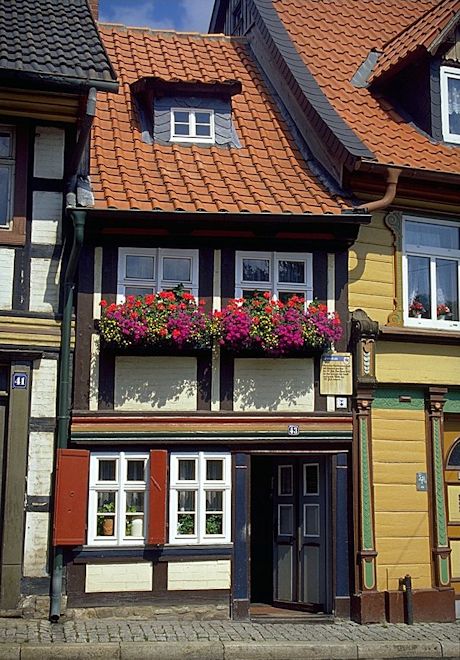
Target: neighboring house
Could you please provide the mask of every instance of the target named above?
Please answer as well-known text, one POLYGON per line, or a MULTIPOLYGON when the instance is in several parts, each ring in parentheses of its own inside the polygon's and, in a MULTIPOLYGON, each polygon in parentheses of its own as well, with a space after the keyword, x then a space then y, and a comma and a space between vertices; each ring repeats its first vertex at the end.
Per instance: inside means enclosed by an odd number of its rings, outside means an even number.
MULTIPOLYGON (((352 456, 353 419, 348 398, 320 395, 320 352, 280 358, 259 350, 246 355, 226 345, 209 350, 155 350, 142 340, 134 347, 114 347, 98 337, 109 313, 125 300, 133 306, 122 322, 126 331, 136 325, 139 309, 131 296, 146 295, 151 302, 160 291, 167 302, 177 284, 184 286, 189 300, 202 299, 205 311, 223 310, 231 299, 262 291, 286 301, 293 295, 324 303, 343 318, 344 335, 334 347, 345 351, 349 342, 348 303, 348 251, 369 214, 355 213, 323 165, 316 160, 271 91, 244 38, 175 33, 103 24, 99 30, 120 81, 120 93, 99 100, 92 136, 91 179, 96 205, 73 214, 86 227, 79 265, 71 434, 67 449, 61 444, 57 475, 54 543, 65 559, 68 608, 149 605, 151 614, 247 618, 252 604, 298 604, 312 611, 348 616, 353 563, 352 456)), ((243 327, 237 322, 233 330, 237 337, 243 327)))
POLYGON ((86 147, 96 90, 116 91, 117 85, 88 6, 84 0, 56 0, 52 3, 41 0, 0 2, 0 396, 1 516, 0 585, 0 607, 2 611, 34 610, 38 600, 48 608, 52 558, 49 554, 50 510, 56 419, 56 399, 61 317, 60 273, 65 271, 68 253, 63 258, 63 242, 72 235, 63 224, 66 192, 70 202, 76 197, 77 176, 86 174, 79 164, 86 147))
POLYGON ((356 378, 354 397, 354 513, 355 535, 352 546, 351 615, 359 621, 403 620, 402 577, 410 574, 414 591, 414 616, 422 620, 449 620, 460 611, 460 302, 460 3, 456 0, 219 0, 215 3, 210 32, 245 35, 261 69, 271 82, 309 148, 331 176, 373 213, 371 225, 362 227, 349 259, 349 306, 353 313, 356 378))

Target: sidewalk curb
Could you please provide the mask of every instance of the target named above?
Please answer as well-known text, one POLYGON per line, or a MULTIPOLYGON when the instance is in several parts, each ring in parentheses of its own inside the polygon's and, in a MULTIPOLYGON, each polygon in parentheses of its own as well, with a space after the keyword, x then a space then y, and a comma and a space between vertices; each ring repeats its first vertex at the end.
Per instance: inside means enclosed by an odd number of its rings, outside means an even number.
POLYGON ((46 644, 27 643, 17 644, 0 643, 0 660, 308 660, 364 660, 414 658, 460 658, 460 642, 399 641, 377 642, 306 642, 254 641, 250 642, 232 641, 205 641, 119 642, 93 643, 63 643, 59 642, 46 644))

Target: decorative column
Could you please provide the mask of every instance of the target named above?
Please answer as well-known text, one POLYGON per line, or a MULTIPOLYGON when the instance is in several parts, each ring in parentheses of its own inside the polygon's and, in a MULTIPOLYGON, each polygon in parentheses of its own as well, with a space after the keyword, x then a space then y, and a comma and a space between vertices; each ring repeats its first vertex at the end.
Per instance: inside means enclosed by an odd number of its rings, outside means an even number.
POLYGON ((444 488, 442 443, 443 431, 443 411, 445 400, 446 388, 430 387, 427 393, 426 404, 429 423, 429 436, 432 480, 431 485, 433 547, 432 552, 435 569, 435 586, 439 589, 450 588, 450 577, 449 556, 451 551, 448 542, 446 508, 444 488))
POLYGON ((394 307, 393 312, 389 315, 387 325, 392 326, 402 326, 404 322, 403 303, 404 298, 403 293, 402 256, 402 233, 403 215, 401 211, 397 211, 391 210, 385 217, 384 222, 393 234, 394 262, 394 307))
POLYGON ((236 453, 233 458, 233 555, 231 604, 232 608, 232 619, 237 620, 249 620, 250 590, 249 584, 250 520, 250 455, 245 453, 236 453))
POLYGON ((353 452, 355 481, 354 495, 355 499, 355 546, 358 571, 355 581, 355 593, 352 599, 352 617, 362 623, 376 622, 384 619, 384 595, 377 592, 376 562, 377 552, 375 548, 374 513, 372 466, 372 422, 371 411, 376 383, 375 370, 375 339, 379 330, 378 323, 369 318, 363 310, 357 310, 352 313, 352 337, 354 349, 355 386, 354 407, 354 448, 353 452))

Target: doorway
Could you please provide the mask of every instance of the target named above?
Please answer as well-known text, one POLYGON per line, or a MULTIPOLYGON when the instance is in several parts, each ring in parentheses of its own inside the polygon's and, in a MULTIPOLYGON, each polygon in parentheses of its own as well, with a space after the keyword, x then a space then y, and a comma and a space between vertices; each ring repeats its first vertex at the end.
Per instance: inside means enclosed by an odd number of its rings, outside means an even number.
POLYGON ((330 528, 329 498, 330 482, 327 457, 319 456, 282 457, 256 456, 252 458, 251 497, 251 602, 268 604, 280 608, 327 613, 331 611, 330 585, 330 528))

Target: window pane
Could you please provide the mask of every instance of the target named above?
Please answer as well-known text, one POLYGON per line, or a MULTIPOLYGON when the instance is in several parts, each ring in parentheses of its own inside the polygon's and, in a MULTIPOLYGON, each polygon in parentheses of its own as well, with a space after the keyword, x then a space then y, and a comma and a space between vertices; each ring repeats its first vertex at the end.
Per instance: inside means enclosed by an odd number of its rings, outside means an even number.
POLYGON ((0 132, 0 157, 4 158, 7 157, 11 157, 12 153, 12 138, 10 133, 6 132, 0 132))
POLYGON ((116 460, 98 460, 98 481, 112 481, 116 480, 116 460))
POLYGON ((191 282, 191 259, 167 257, 163 259, 163 279, 168 281, 185 282, 191 282))
POLYGON ((279 516, 278 535, 293 535, 293 505, 279 505, 278 509, 279 511, 279 516))
POLYGON ((144 492, 135 492, 127 491, 126 494, 126 513, 144 512, 144 492))
POLYGON ((304 536, 319 536, 319 506, 315 504, 311 505, 304 505, 304 536))
POLYGON ((129 296, 128 295, 137 297, 140 296, 142 297, 148 294, 150 294, 154 293, 154 288, 152 287, 136 287, 129 286, 125 287, 125 296, 129 296))
POLYGON ((449 125, 449 133, 460 135, 460 78, 448 77, 448 103, 449 125))
POLYGON ((195 114, 195 118, 196 124, 205 124, 210 125, 211 119, 211 114, 208 112, 196 112, 195 114))
POLYGON ((292 495, 292 466, 280 466, 279 469, 279 495, 292 495))
POLYGON ((130 279, 154 279, 154 257, 133 255, 126 255, 126 277, 130 279))
POLYGON ((190 128, 188 124, 183 124, 175 123, 174 132, 175 135, 184 136, 189 136, 190 132, 190 128))
POLYGON ((206 461, 206 478, 208 481, 215 480, 223 480, 223 461, 219 459, 210 459, 206 461))
POLYGON ((408 291, 409 297, 408 301, 409 307, 409 316, 415 318, 431 318, 431 304, 430 281, 430 258, 422 257, 408 256, 408 291))
POLYGON ((127 465, 127 481, 145 481, 144 470, 144 466, 145 464, 143 460, 128 460, 127 465))
POLYGON ((460 249, 460 227, 454 226, 450 227, 446 225, 439 225, 431 223, 414 222, 410 221, 405 223, 406 233, 406 246, 428 247, 448 249, 460 249))
POLYGON ((288 261, 284 260, 278 262, 278 272, 279 282, 297 283, 301 284, 305 283, 305 263, 297 261, 288 261))
POLYGON ((243 281, 270 282, 270 261, 267 259, 255 259, 245 258, 243 261, 243 281))
POLYGON ((174 114, 174 121, 188 124, 189 122, 189 118, 190 116, 188 111, 175 111, 174 114))
POLYGON ((178 479, 182 481, 194 481, 196 478, 196 461, 193 459, 181 459, 177 462, 179 463, 178 470, 178 479))
POLYGON ((206 535, 223 535, 223 513, 218 514, 214 513, 212 514, 206 514, 206 535))
POLYGON ((206 511, 223 511, 223 491, 206 491, 206 511))
POLYGON ((189 511, 195 511, 195 491, 178 491, 178 509, 180 512, 189 511))
POLYGON ((451 451, 447 465, 449 469, 460 469, 460 438, 456 443, 451 451))
POLYGON ((97 492, 97 536, 107 536, 111 537, 115 536, 115 523, 116 501, 116 492, 97 492))
POLYGON ((0 225, 6 225, 10 219, 9 214, 9 200, 10 178, 11 171, 10 168, 4 166, 0 166, 0 225))
POLYGON ((459 264, 457 261, 441 259, 436 259, 437 302, 437 315, 438 319, 459 320, 458 287, 458 276, 459 264))
POLYGON ((313 494, 318 494, 318 478, 319 478, 317 465, 304 465, 304 495, 313 494))
POLYGON ((199 137, 209 137, 211 134, 211 129, 210 125, 197 124, 195 128, 196 134, 199 137))

